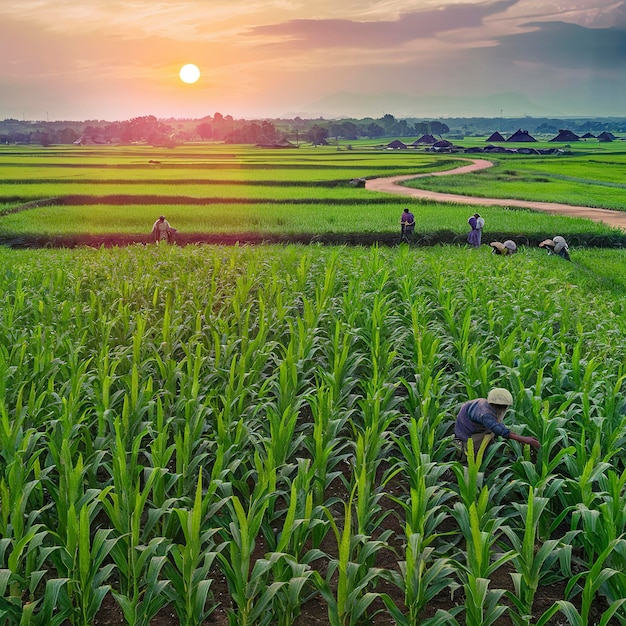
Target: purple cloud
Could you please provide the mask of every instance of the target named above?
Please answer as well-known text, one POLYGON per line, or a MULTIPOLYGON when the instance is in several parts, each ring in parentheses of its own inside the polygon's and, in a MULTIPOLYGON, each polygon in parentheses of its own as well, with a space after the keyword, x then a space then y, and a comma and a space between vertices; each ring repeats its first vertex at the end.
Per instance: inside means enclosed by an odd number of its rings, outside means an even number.
POLYGON ((464 28, 481 26, 485 18, 504 11, 519 2, 519 0, 500 0, 478 4, 455 4, 439 9, 402 14, 397 20, 361 22, 344 19, 298 19, 279 24, 264 25, 252 28, 248 34, 252 36, 277 37, 285 38, 279 45, 294 48, 360 47, 367 48, 383 48, 390 47, 414 40, 432 37, 438 33, 464 28))

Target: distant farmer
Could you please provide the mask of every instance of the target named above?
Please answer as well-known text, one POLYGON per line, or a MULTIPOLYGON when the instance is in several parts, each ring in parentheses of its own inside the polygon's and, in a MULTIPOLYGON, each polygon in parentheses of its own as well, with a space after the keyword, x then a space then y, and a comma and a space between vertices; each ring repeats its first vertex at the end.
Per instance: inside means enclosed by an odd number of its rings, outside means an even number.
POLYGON ((548 252, 550 254, 554 253, 560 256, 566 260, 571 261, 569 253, 569 248, 567 243, 565 239, 561 236, 556 236, 552 239, 547 239, 543 241, 539 245, 539 247, 545 248, 548 252))
POLYGON ((494 436, 498 436, 532 446, 537 449, 541 446, 537 438, 518 435, 507 428, 503 423, 503 418, 508 408, 513 402, 512 396, 508 390, 503 388, 494 388, 489 391, 486 399, 481 398, 465 402, 461 407, 455 423, 455 436, 460 442, 464 451, 467 452, 467 440, 472 438, 474 450, 477 451, 484 440, 489 444, 494 436))
POLYGON ((152 229, 152 236, 154 237, 157 244, 161 242, 172 243, 174 234, 177 232, 176 229, 172 228, 166 218, 162 214, 155 222, 152 229))
POLYGON ((468 223, 471 229, 468 235, 467 240, 469 244, 475 247, 479 247, 481 244, 482 228, 483 230, 485 224, 485 220, 477 213, 476 213, 468 219, 468 223))
POLYGON ((517 247, 515 242, 511 240, 507 240, 503 242, 491 242, 490 245, 494 254, 503 255, 509 255, 517 253, 517 247))
POLYGON ((407 243, 411 241, 413 236, 415 225, 415 221, 414 214, 410 212, 408 208, 405 208, 401 216, 401 240, 407 242, 407 243))

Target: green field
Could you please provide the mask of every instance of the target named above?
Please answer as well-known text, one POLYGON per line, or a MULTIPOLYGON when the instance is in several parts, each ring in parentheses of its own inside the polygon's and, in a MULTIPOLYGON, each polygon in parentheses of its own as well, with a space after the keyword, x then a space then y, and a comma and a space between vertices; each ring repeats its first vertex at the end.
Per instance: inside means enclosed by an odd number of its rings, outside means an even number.
MULTIPOLYGON (((83 234, 134 236, 144 242, 156 217, 163 213, 182 235, 254 233, 258 236, 291 237, 302 235, 319 238, 344 233, 354 240, 364 232, 385 242, 397 236, 400 213, 408 203, 417 216, 417 243, 463 242, 467 229, 468 207, 405 199, 352 187, 349 180, 452 169, 464 155, 442 155, 421 151, 389 151, 361 145, 349 150, 339 147, 314 148, 303 146, 297 150, 270 150, 251 147, 208 144, 161 150, 148 147, 60 147, 52 149, 7 146, 0 149, 0 238, 4 241, 79 236, 83 234)), ((620 155, 606 148, 603 157, 598 148, 591 156, 572 155, 548 158, 495 156, 496 167, 476 175, 422 178, 415 184, 438 189, 489 195, 519 196, 576 203, 593 198, 596 205, 624 207, 618 173, 611 181, 607 170, 619 172, 620 155), (594 166, 584 173, 585 164, 592 159, 594 166), (616 166, 607 169, 605 161, 612 159, 616 166)), ((605 225, 495 207, 480 208, 493 238, 514 238, 535 243, 559 231, 573 242, 620 243, 623 235, 605 225)))
POLYGON ((489 159, 498 162, 495 167, 472 174, 441 178, 433 177, 409 183, 408 186, 465 195, 553 202, 621 210, 626 210, 626 186, 623 175, 623 169, 626 164, 626 147, 619 152, 607 147, 603 157, 595 154, 541 157, 533 155, 484 155, 489 159))
MULTIPOLYGON (((428 202, 411 202, 431 246, 219 245, 93 247, 26 250, 0 246, 0 625, 5 626, 267 626, 562 625, 626 625, 626 250, 584 247, 583 235, 620 243, 614 230, 588 222, 524 211, 484 208, 490 233, 514 234, 527 243, 512 258, 492 255, 488 246, 439 245, 434 235, 448 231, 462 244, 469 208, 428 202), (494 385, 509 388, 515 401, 504 420, 515 432, 538 438, 540 451, 502 440, 465 460, 453 443, 453 421, 464 400, 485 396, 494 385), (558 231, 573 241, 571 263, 540 250, 525 237, 558 231)), ((404 201, 348 186, 343 173, 373 176, 454 166, 449 156, 330 149, 275 152, 225 146, 200 146, 161 152, 147 148, 35 149, 0 150, 0 236, 51 237, 69 233, 143 233, 162 211, 175 226, 191 232, 242 232, 242 222, 263 233, 395 233, 404 201), (159 203, 206 169, 191 167, 204 158, 210 175, 184 203, 159 203), (79 204, 24 205, 52 187, 79 204), (105 192, 123 188, 117 202, 104 202, 105 192), (213 202, 220 189, 228 191, 229 202, 213 202)), ((619 173, 583 169, 581 154, 565 168, 566 158, 541 161, 546 176, 569 176, 619 184, 619 173)), ((529 169, 534 161, 517 158, 497 167, 529 169)))
POLYGON ((127 624, 159 624, 167 613, 181 624, 244 624, 413 624, 437 613, 442 624, 477 624, 496 617, 515 624, 560 612, 551 623, 586 623, 589 615, 626 619, 618 599, 626 597, 625 455, 626 259, 619 251, 581 251, 573 264, 532 249, 509 259, 463 248, 201 247, 129 247, 125 249, 0 251, 0 379, 1 615, 7 624, 89 624, 117 612, 127 624), (516 401, 506 420, 516 431, 537 436, 543 446, 536 459, 516 445, 496 444, 479 465, 462 466, 452 444, 452 423, 461 401, 485 394, 492 385, 508 386, 516 401))

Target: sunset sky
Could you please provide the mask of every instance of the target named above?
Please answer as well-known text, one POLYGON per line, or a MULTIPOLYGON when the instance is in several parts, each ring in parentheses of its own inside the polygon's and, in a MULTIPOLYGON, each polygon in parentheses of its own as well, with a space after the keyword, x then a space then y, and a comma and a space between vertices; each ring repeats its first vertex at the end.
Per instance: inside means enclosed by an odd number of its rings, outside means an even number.
POLYGON ((67 120, 122 120, 144 115, 197 118, 219 112, 237 117, 323 116, 347 115, 379 117, 388 112, 399 117, 457 114, 458 98, 487 98, 482 115, 626 115, 626 1, 603 0, 81 0, 0 0, 0 119, 67 120), (184 84, 177 75, 181 65, 194 62, 203 73, 197 84, 184 84), (451 106, 443 104, 436 96, 448 96, 451 106))

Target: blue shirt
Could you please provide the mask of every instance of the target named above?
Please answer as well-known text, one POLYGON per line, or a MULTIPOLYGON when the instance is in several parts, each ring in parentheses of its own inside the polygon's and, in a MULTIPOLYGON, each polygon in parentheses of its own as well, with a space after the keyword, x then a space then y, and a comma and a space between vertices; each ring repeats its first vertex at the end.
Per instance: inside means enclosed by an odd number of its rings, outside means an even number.
POLYGON ((510 434, 510 430, 499 421, 494 407, 483 398, 479 398, 464 403, 461 407, 455 425, 455 436, 465 443, 473 434, 485 431, 490 431, 496 435, 509 438, 510 434))

